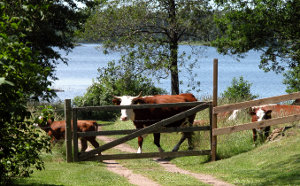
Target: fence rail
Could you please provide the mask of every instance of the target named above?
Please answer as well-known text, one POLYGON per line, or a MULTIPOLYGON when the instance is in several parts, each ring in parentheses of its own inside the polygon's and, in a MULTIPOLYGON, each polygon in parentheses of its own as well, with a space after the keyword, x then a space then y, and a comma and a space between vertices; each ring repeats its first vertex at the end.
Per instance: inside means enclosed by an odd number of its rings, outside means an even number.
POLYGON ((293 115, 285 117, 282 117, 274 119, 265 120, 256 122, 248 123, 240 125, 233 126, 229 127, 219 128, 213 130, 213 136, 221 135, 225 134, 229 134, 245 130, 249 130, 251 129, 264 127, 276 125, 286 123, 300 120, 300 114, 296 114, 298 115, 293 115))
POLYGON ((213 108, 213 112, 216 114, 223 112, 236 110, 239 109, 243 109, 248 108, 253 106, 257 106, 274 103, 277 103, 289 100, 300 98, 300 92, 295 92, 297 93, 294 93, 278 96, 261 99, 254 100, 243 102, 238 103, 234 104, 230 104, 219 106, 213 108))
POLYGON ((115 106, 117 105, 98 106, 77 107, 74 107, 73 110, 80 111, 94 111, 98 110, 105 111, 111 111, 123 109, 140 109, 153 108, 172 107, 190 107, 197 106, 197 105, 206 103, 208 102, 202 102, 197 101, 193 102, 188 102, 176 103, 158 104, 149 104, 131 105, 121 105, 115 106))
MULTIPOLYGON (((133 129, 129 130, 122 130, 104 131, 100 131, 82 132, 78 132, 78 137, 96 136, 105 135, 123 135, 130 134, 134 132, 136 132, 140 129, 133 129)), ((198 126, 196 127, 190 127, 182 128, 176 127, 168 128, 164 128, 157 130, 152 131, 148 133, 164 133, 181 132, 185 132, 202 131, 206 131, 210 130, 211 127, 209 126, 198 126)))

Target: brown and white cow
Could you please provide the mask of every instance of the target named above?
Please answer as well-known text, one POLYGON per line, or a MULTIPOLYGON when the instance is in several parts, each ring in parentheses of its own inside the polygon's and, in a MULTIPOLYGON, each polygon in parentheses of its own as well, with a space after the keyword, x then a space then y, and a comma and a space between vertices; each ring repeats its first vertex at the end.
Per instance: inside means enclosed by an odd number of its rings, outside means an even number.
MULTIPOLYGON (((42 129, 52 138, 51 141, 52 142, 65 138, 65 128, 66 124, 65 120, 59 121, 53 121, 53 119, 48 119, 47 121, 41 117, 39 118, 42 121, 38 124, 41 129, 42 129)), ((77 126, 78 132, 98 131, 98 125, 96 121, 86 120, 78 120, 77 122, 77 126)), ((89 141, 95 148, 99 147, 99 145, 97 141, 95 136, 86 136, 88 137, 84 137, 80 138, 81 144, 81 152, 85 152, 87 148, 87 141, 89 141)), ((73 126, 73 125, 74 124, 70 125, 73 126)))
MULTIPOLYGON (((285 105, 275 104, 271 104, 269 105, 265 105, 252 107, 250 113, 252 117, 252 122, 256 121, 260 121, 264 119, 269 119, 273 118, 282 117, 290 115, 299 114, 300 112, 300 106, 298 105, 285 105)), ((268 137, 270 129, 270 127, 265 127, 267 128, 264 128, 265 137, 268 137)), ((257 130, 253 129, 253 139, 255 142, 257 137, 256 135, 256 131, 257 130)))
MULTIPOLYGON (((252 122, 260 121, 264 120, 271 119, 271 116, 272 110, 267 110, 264 108, 251 108, 250 110, 250 114, 252 118, 252 122)), ((253 141, 256 142, 257 138, 257 131, 259 134, 261 139, 266 139, 269 135, 270 130, 270 126, 269 126, 261 128, 253 129, 252 128, 253 134, 253 141)))
MULTIPOLYGON (((164 108, 157 108, 135 109, 121 109, 121 115, 120 120, 125 121, 132 120, 136 128, 139 129, 149 126, 159 121, 189 109, 192 107, 171 107, 167 108, 163 107, 164 108)), ((169 103, 190 102, 194 102, 198 100, 193 95, 188 93, 187 94, 173 95, 161 95, 147 96, 143 97, 140 95, 135 97, 129 96, 114 97, 113 102, 116 105, 125 105, 148 104, 162 104, 169 103)), ((192 138, 192 132, 184 132, 182 137, 178 143, 173 149, 172 151, 177 151, 186 138, 188 139, 189 149, 193 149, 192 138)), ((187 123, 190 125, 192 125, 196 115, 193 115, 188 118, 172 123, 165 127, 178 127, 182 125, 187 123)), ((159 152, 164 152, 160 145, 160 133, 154 133, 154 143, 158 148, 159 152)), ((137 153, 141 153, 142 151, 143 137, 139 135, 138 140, 138 145, 139 147, 137 153)))

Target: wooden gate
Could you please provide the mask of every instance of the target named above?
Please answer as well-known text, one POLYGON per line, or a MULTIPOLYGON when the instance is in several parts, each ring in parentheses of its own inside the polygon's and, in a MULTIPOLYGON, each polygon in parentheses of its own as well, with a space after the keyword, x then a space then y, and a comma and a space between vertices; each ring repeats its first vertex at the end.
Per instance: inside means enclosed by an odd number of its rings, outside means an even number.
POLYGON ((71 108, 70 100, 65 100, 66 106, 65 112, 66 120, 67 128, 66 126, 67 157, 67 161, 72 161, 72 151, 70 147, 72 148, 72 144, 71 137, 70 132, 71 134, 71 115, 72 113, 73 127, 73 155, 74 153, 73 161, 96 160, 125 159, 150 158, 158 157, 162 158, 171 157, 191 156, 204 155, 211 155, 211 150, 190 151, 168 152, 157 152, 136 154, 136 153, 125 154, 121 154, 99 155, 104 151, 126 142, 139 136, 151 133, 159 133, 182 132, 205 131, 210 131, 212 137, 211 126, 186 127, 182 128, 164 128, 164 126, 174 122, 188 117, 197 113, 198 112, 208 108, 210 111, 210 119, 212 111, 211 102, 191 102, 181 103, 159 104, 146 104, 140 105, 118 106, 107 106, 87 107, 83 107, 71 108), (91 132, 77 132, 77 113, 87 111, 108 111, 126 109, 140 109, 151 108, 172 107, 184 107, 188 106, 192 108, 181 113, 175 115, 169 118, 164 119, 154 124, 142 129, 136 130, 99 131, 91 132), (111 135, 123 135, 128 134, 125 136, 117 139, 109 143, 103 145, 97 148, 90 151, 80 153, 78 150, 78 138, 86 136, 111 135))

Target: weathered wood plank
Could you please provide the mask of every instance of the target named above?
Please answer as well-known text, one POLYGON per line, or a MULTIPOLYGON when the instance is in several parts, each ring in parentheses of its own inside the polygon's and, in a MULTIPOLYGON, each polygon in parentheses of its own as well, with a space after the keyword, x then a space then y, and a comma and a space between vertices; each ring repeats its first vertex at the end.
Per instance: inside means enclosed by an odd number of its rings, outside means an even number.
POLYGON ((261 99, 254 100, 243 102, 238 103, 234 104, 230 104, 219 106, 213 108, 213 113, 216 114, 227 111, 232 111, 237 109, 241 109, 248 108, 253 106, 266 105, 264 104, 278 103, 284 101, 300 98, 300 92, 295 92, 297 93, 294 93, 278 96, 261 99))
MULTIPOLYGON (((213 62, 213 96, 212 107, 215 108, 218 104, 218 59, 214 59, 213 62)), ((217 145, 217 137, 211 134, 211 150, 212 158, 211 156, 212 161, 216 161, 217 145)), ((213 111, 211 118, 211 126, 212 130, 216 128, 217 128, 217 113, 214 113, 213 111)))
POLYGON ((170 152, 165 152, 161 153, 157 152, 149 153, 143 153, 139 154, 135 153, 127 154, 114 154, 104 155, 94 156, 87 159, 81 159, 83 160, 92 161, 99 160, 97 161, 108 160, 112 160, 129 159, 133 159, 152 158, 170 158, 188 156, 193 156, 206 155, 210 155, 211 150, 202 150, 200 151, 188 151, 170 152))
POLYGON ((300 114, 295 114, 297 115, 293 115, 285 117, 278 118, 266 120, 261 121, 257 122, 247 123, 242 125, 238 125, 229 127, 213 129, 213 136, 223 135, 224 134, 228 134, 245 130, 248 130, 256 128, 263 127, 271 126, 280 124, 287 123, 300 120, 300 114))
POLYGON ((176 121, 186 118, 208 107, 205 107, 210 103, 206 102, 196 106, 184 112, 182 112, 171 117, 158 122, 145 128, 139 130, 128 135, 115 140, 109 143, 103 145, 97 148, 85 153, 85 158, 88 158, 96 154, 111 148, 118 145, 135 138, 139 136, 141 136, 147 133, 150 133, 158 129, 176 121))
POLYGON ((77 127, 77 111, 75 110, 73 110, 73 146, 74 144, 73 153, 74 153, 73 157, 73 161, 76 162, 78 161, 78 151, 79 153, 78 146, 78 142, 77 127))
POLYGON ((65 140, 66 144, 66 158, 67 162, 71 162, 73 161, 72 156, 72 138, 71 121, 72 117, 71 110, 72 110, 71 105, 71 99, 65 99, 64 112, 66 124, 65 140))
MULTIPOLYGON (((183 107, 187 106, 192 107, 205 103, 211 103, 209 102, 202 102, 196 101, 198 102, 190 102, 176 103, 158 104, 149 104, 131 105, 122 105, 117 106, 115 105, 99 106, 95 106, 79 107, 75 107, 72 109, 79 111, 95 111, 99 110, 104 111, 111 111, 123 109, 138 109, 153 108, 172 107, 183 107)), ((207 106, 208 109, 209 104, 207 106)))
MULTIPOLYGON (((103 135, 123 135, 130 134, 139 130, 140 129, 132 129, 130 130, 123 130, 105 131, 96 131, 82 132, 78 132, 78 137, 96 136, 103 135)), ((168 128, 164 128, 154 131, 150 132, 150 134, 153 133, 162 133, 181 132, 185 132, 202 131, 206 131, 210 130, 210 126, 198 126, 196 127, 186 127, 182 128, 178 127, 168 128)))

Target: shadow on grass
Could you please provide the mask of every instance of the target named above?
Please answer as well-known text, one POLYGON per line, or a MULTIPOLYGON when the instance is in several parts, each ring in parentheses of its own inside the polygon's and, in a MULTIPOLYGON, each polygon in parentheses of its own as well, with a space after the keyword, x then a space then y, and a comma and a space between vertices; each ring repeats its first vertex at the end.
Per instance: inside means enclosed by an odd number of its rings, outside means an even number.
MULTIPOLYGON (((272 163, 268 165, 263 166, 260 171, 252 171, 248 173, 253 175, 250 177, 252 177, 259 181, 260 182, 254 185, 300 185, 300 154, 297 154, 290 157, 289 160, 281 161, 272 163)), ((277 157, 272 157, 275 158, 277 157)))

